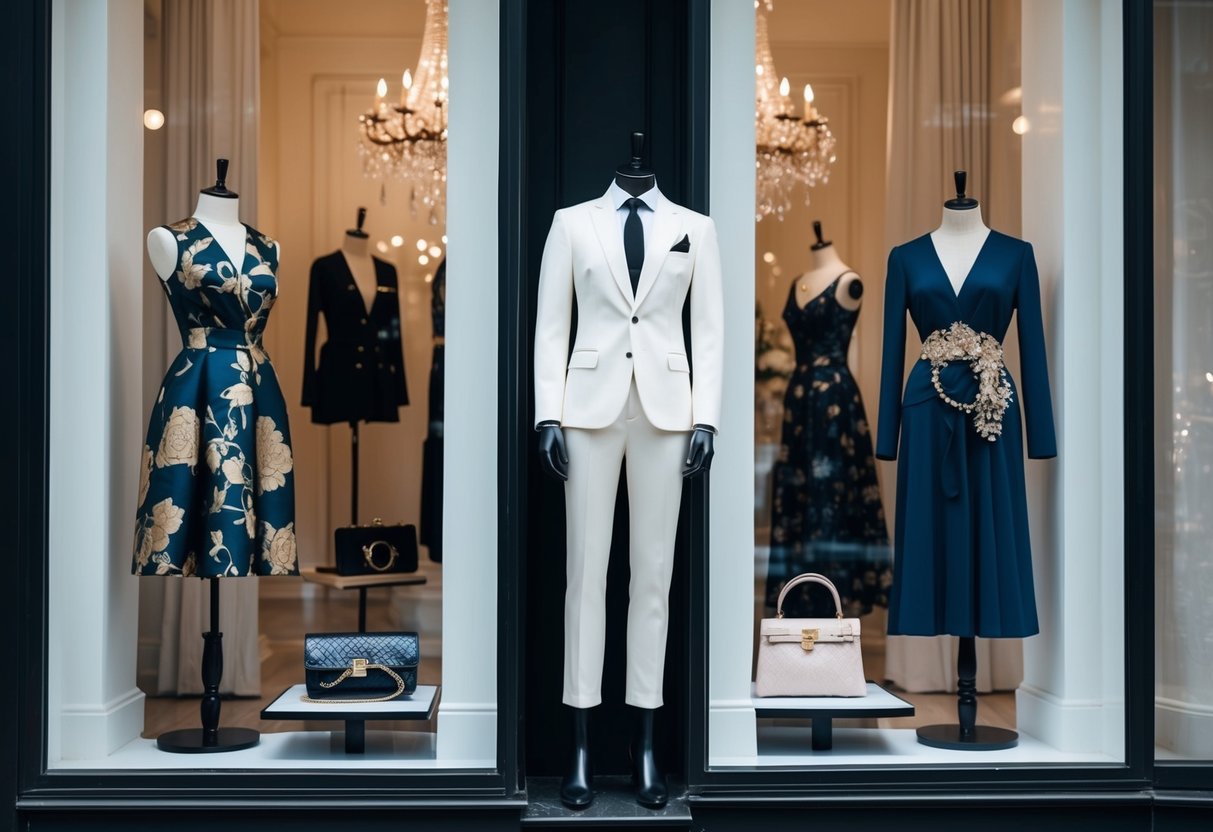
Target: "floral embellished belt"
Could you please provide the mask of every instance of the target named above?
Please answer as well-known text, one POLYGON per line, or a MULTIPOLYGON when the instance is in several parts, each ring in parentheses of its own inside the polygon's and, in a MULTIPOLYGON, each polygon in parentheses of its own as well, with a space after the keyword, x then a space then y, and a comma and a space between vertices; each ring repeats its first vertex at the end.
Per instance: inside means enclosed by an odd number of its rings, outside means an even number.
POLYGON ((963 323, 957 322, 946 328, 934 331, 925 340, 922 347, 921 358, 930 362, 932 383, 940 397, 947 404, 967 414, 972 414, 975 427, 979 435, 993 443, 1001 434, 1003 417, 1012 399, 1012 389, 1004 363, 1002 344, 988 333, 980 333, 963 323), (957 401, 944 392, 939 373, 952 361, 964 361, 968 363, 978 383, 978 390, 974 401, 966 403, 957 401))

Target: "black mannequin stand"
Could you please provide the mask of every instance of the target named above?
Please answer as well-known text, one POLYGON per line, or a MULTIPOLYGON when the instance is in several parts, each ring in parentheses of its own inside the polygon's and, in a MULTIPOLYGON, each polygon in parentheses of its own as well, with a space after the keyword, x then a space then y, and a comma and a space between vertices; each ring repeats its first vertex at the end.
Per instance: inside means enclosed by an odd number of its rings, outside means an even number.
MULTIPOLYGON (((358 525, 359 489, 359 476, 360 442, 359 423, 352 420, 349 424, 351 431, 351 525, 358 525)), ((359 587, 358 614, 358 632, 366 632, 367 604, 367 587, 359 587)))
POLYGON ((200 708, 202 727, 165 732, 156 739, 159 750, 177 753, 209 753, 234 751, 252 747, 259 743, 259 731, 237 727, 219 728, 221 704, 219 690, 223 667, 222 634, 219 629, 219 579, 210 578, 210 631, 203 633, 204 647, 202 662, 202 678, 204 690, 200 708))
POLYGON ((976 724, 977 709, 976 676, 977 665, 975 637, 961 637, 959 641, 958 670, 958 724, 938 724, 921 727, 917 730, 918 742, 931 747, 954 750, 989 751, 1010 749, 1018 744, 1018 733, 1008 729, 976 724))

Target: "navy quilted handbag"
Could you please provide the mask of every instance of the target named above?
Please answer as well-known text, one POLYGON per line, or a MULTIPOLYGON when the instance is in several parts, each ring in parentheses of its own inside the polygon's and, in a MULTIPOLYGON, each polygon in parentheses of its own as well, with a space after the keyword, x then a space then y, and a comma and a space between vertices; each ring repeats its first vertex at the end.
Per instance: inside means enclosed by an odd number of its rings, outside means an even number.
POLYGON ((382 633, 339 633, 309 634, 305 636, 304 658, 307 693, 305 701, 332 703, 367 703, 388 701, 415 692, 420 655, 418 634, 411 632, 386 632, 382 633))

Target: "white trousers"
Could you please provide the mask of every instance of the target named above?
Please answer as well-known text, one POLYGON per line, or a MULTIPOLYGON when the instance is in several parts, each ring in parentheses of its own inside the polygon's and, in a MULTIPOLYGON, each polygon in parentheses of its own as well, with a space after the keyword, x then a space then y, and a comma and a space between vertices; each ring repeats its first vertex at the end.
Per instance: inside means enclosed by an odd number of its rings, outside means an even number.
POLYGON ((651 709, 662 706, 663 676, 668 624, 669 593, 682 488, 682 472, 689 443, 689 433, 664 431, 653 427, 645 417, 634 380, 627 403, 613 424, 601 429, 563 429, 569 460, 566 486, 567 584, 565 603, 564 704, 584 709, 600 704, 605 640, 605 593, 614 514, 621 463, 626 461, 630 523, 630 570, 625 700, 628 705, 651 709))

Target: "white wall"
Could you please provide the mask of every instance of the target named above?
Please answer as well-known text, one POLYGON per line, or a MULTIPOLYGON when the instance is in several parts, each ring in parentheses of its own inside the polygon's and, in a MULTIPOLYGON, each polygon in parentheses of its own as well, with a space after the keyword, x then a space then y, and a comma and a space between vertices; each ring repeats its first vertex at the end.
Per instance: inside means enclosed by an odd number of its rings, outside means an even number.
POLYGON ((1123 352, 1123 236, 1121 3, 1096 0, 1023 0, 1023 111, 1031 126, 1023 141, 1023 234, 1035 247, 1041 278, 1059 444, 1058 461, 1027 465, 1040 635, 1025 642, 1025 681, 1016 695, 1019 729, 1067 751, 1097 751, 1123 758, 1123 352))
POLYGON ((709 758, 756 755, 756 722, 750 694, 754 570, 753 315, 755 292, 754 269, 754 114, 755 18, 753 4, 726 0, 713 0, 711 8, 710 211, 718 230, 725 287, 725 335, 724 400, 719 437, 710 480, 709 579, 709 758))
POLYGON ((130 563, 141 434, 142 338, 142 106, 143 6, 140 0, 57 0, 52 8, 51 295, 49 502, 49 559, 50 607, 48 618, 49 761, 104 757, 140 733, 143 720, 143 695, 134 687, 138 598, 130 563))
POLYGON ((494 0, 460 0, 450 4, 449 78, 450 94, 448 165, 448 232, 451 246, 448 262, 446 377, 446 408, 444 524, 443 696, 438 719, 438 760, 442 765, 464 760, 496 760, 497 702, 497 530, 498 284, 498 229, 499 41, 499 4, 494 0))

